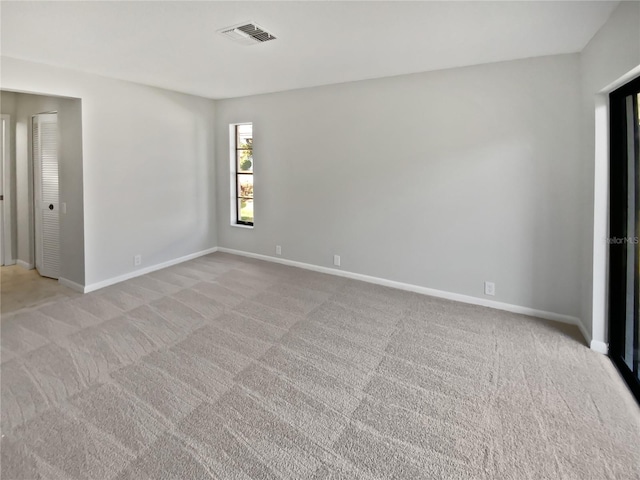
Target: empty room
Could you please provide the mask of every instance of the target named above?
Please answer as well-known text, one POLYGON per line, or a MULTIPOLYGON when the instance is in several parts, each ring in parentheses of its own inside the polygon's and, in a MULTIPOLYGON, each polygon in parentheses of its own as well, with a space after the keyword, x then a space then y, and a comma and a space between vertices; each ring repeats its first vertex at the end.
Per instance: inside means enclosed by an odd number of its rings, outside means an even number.
POLYGON ((0 6, 0 94, 2 157, 0 184, 0 429, 1 479, 153 480, 158 479, 640 479, 640 1, 266 1, 1 1, 0 6))

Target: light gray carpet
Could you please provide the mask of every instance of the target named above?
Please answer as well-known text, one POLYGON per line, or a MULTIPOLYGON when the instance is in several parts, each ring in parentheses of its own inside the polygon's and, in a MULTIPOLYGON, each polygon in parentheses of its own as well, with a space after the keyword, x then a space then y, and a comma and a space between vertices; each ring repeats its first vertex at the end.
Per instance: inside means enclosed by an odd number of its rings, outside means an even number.
POLYGON ((591 351, 575 339, 575 329, 518 315, 456 303, 278 265, 217 253, 79 297, 2 317, 1 325, 2 359, 1 381, 2 479, 360 479, 484 478, 489 479, 640 479, 640 410, 607 358, 591 351))

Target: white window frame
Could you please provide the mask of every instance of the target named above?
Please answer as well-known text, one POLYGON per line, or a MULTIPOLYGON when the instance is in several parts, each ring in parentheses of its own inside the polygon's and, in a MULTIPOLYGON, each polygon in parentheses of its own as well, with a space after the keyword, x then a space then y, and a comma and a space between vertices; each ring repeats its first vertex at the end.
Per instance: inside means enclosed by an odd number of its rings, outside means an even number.
POLYGON ((229 191, 230 195, 230 226, 240 228, 249 229, 253 229, 255 224, 255 195, 254 198, 254 225, 249 225, 237 223, 238 215, 237 208, 238 210, 237 184, 237 160, 236 153, 237 149, 236 140, 236 127, 240 125, 253 125, 253 122, 238 122, 229 125, 229 143, 230 165, 230 187, 229 191))

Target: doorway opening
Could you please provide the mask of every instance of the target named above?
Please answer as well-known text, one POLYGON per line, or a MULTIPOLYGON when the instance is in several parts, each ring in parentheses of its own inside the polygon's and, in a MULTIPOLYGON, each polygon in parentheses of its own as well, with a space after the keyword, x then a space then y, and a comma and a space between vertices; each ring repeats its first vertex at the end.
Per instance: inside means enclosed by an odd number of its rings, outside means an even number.
POLYGON ((60 296, 73 296, 84 289, 84 228, 81 99, 9 91, 2 90, 0 107, 11 132, 4 137, 10 171, 3 180, 11 192, 11 206, 3 209, 12 222, 9 236, 12 240, 10 251, 16 265, 2 267, 2 314, 48 302, 60 296))

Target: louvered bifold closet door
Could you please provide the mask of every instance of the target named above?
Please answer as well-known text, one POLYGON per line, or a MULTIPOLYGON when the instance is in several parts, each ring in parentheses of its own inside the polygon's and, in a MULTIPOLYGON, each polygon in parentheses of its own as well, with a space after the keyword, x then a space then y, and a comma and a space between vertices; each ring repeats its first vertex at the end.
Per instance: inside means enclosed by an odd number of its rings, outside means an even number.
POLYGON ((36 216, 35 222, 36 230, 36 267, 42 276, 58 278, 60 269, 60 239, 59 196, 58 155, 58 126, 56 113, 35 115, 33 121, 33 142, 35 206, 36 216))

